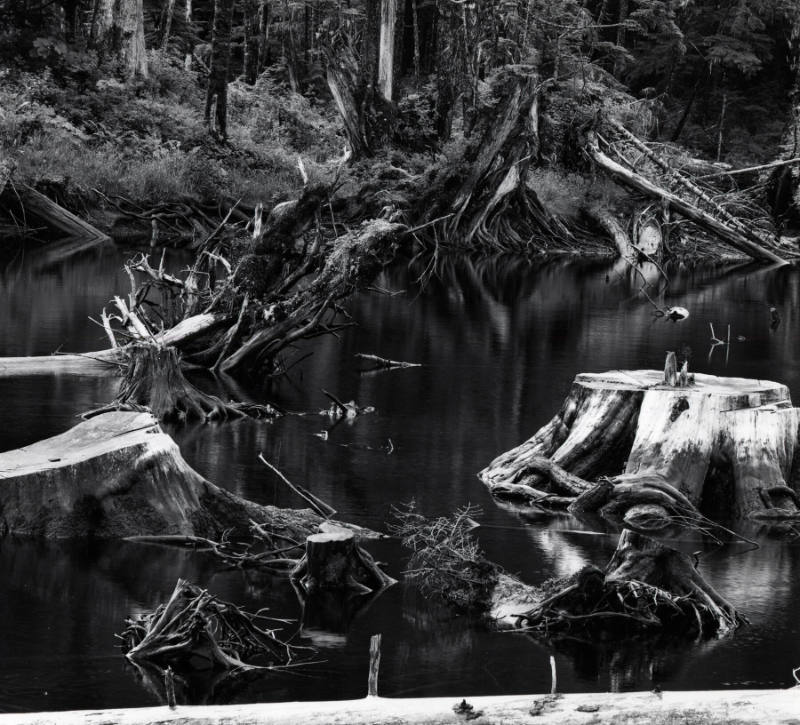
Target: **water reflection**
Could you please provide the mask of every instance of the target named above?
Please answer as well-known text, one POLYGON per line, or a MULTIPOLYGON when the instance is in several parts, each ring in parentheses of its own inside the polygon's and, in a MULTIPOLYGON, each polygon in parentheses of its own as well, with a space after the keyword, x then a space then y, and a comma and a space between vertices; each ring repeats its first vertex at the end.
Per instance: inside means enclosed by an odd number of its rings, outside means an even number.
MULTIPOLYGON (((800 274, 792 269, 767 270, 736 266, 670 271, 670 285, 655 302, 687 307, 691 317, 677 324, 653 316, 653 306, 636 293, 642 281, 607 262, 583 264, 570 259, 543 263, 497 260, 445 264, 423 290, 413 282, 421 270, 400 267, 386 273, 377 286, 407 292, 394 296, 365 292, 349 308, 359 326, 294 351, 297 356, 312 352, 286 379, 228 391, 226 395, 274 402, 288 410, 311 413, 270 422, 248 420, 171 429, 188 461, 210 480, 260 502, 294 506, 301 503, 256 457, 261 453, 282 472, 337 508, 340 517, 381 529, 391 504, 415 498, 422 513, 439 516, 469 502, 483 507, 479 537, 489 557, 533 584, 591 563, 603 567, 614 550, 615 535, 571 520, 531 521, 496 506, 475 476, 492 458, 530 436, 556 412, 575 374, 618 368, 662 367, 666 350, 685 350, 695 372, 782 380, 800 400, 800 342, 796 333, 800 306, 800 274), (329 404, 321 389, 378 411, 330 430, 327 441, 314 435, 331 425, 316 413, 329 404), (355 352, 421 363, 420 367, 363 376, 355 352), (718 332, 731 324, 730 351, 708 357, 710 321, 718 332), (780 312, 781 325, 771 329, 772 306, 780 312), (395 446, 390 456, 380 448, 389 438, 395 446)), ((0 658, 0 710, 150 705, 159 699, 125 664, 113 638, 129 613, 164 600, 180 575, 249 610, 268 605, 272 614, 296 619, 290 630, 298 644, 315 637, 320 650, 310 668, 214 686, 213 694, 194 684, 183 693, 190 699, 250 701, 361 697, 366 689, 370 634, 384 633, 380 688, 382 695, 445 695, 549 692, 549 655, 555 653, 560 689, 566 691, 620 688, 693 688, 790 685, 800 654, 798 538, 762 540, 760 549, 735 555, 703 545, 703 575, 750 618, 752 625, 725 639, 676 651, 643 643, 620 651, 584 643, 558 650, 524 636, 490 633, 425 601, 408 585, 393 586, 363 610, 333 622, 304 610, 285 578, 221 571, 203 555, 124 544, 66 547, 11 540, 0 542, 0 658)), ((85 252, 45 267, 16 262, 0 273, 0 355, 18 355, 101 348, 104 334, 87 320, 128 284, 120 267, 125 255, 112 248, 85 252)), ((0 446, 12 449, 72 426, 75 414, 112 398, 114 381, 43 376, 0 381, 0 446)), ((401 579, 406 557, 394 541, 368 547, 392 577, 401 579)))

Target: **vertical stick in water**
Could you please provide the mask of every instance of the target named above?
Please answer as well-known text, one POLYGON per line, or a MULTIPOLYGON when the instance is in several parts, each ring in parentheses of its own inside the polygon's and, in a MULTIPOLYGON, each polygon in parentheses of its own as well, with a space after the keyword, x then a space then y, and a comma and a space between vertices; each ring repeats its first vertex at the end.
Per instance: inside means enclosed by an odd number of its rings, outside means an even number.
POLYGON ((556 664, 554 656, 550 655, 551 679, 551 694, 556 694, 557 688, 557 681, 556 664))
POLYGON ((368 697, 378 697, 378 677, 380 658, 381 634, 376 634, 371 637, 370 644, 370 658, 368 682, 368 697))

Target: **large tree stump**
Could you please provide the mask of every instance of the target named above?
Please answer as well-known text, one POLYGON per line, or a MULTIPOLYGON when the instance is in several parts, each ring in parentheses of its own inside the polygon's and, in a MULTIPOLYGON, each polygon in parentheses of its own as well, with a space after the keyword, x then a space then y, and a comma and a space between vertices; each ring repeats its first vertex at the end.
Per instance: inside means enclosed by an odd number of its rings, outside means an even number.
MULTIPOLYGON (((578 375, 559 413, 529 440, 495 459, 479 476, 495 494, 521 498, 543 504, 552 499, 570 500, 561 479, 571 473, 573 488, 589 488, 587 481, 625 471, 611 482, 636 488, 638 484, 663 482, 675 489, 684 502, 721 518, 793 516, 798 513, 797 497, 788 484, 797 446, 799 411, 792 405, 787 386, 774 382, 697 374, 687 388, 664 385, 662 371, 639 370, 578 375)), ((659 503, 651 500, 630 503, 659 503)))
POLYGON ((248 534, 252 520, 281 535, 301 539, 316 531, 324 519, 309 510, 296 511, 256 504, 217 487, 195 472, 183 458, 176 443, 161 430, 156 420, 148 413, 115 412, 96 416, 57 436, 0 455, 0 536, 11 534, 44 536, 52 538, 119 538, 142 535, 190 535, 219 538, 226 529, 248 534))
POLYGON ((292 580, 300 583, 307 594, 322 589, 350 590, 357 594, 361 593, 365 594, 379 591, 396 582, 379 568, 369 553, 358 546, 353 531, 340 529, 311 535, 306 538, 306 553, 291 575, 292 580))

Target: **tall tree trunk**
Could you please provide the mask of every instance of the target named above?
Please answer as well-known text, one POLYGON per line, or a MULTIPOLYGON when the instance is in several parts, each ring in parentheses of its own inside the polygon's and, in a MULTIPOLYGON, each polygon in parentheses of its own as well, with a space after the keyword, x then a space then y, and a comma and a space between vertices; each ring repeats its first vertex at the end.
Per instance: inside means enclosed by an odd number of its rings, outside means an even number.
POLYGON ((260 74, 267 64, 269 60, 268 50, 269 32, 270 27, 269 8, 266 0, 260 0, 258 12, 258 45, 257 74, 260 74))
POLYGON ((96 49, 101 60, 116 60, 120 65, 123 75, 128 79, 147 76, 147 63, 144 30, 143 0, 100 0, 95 15, 92 33, 92 45, 96 49))
POLYGON ((437 134, 442 141, 448 140, 451 134, 453 115, 453 110, 456 99, 456 85, 454 77, 457 63, 456 44, 452 28, 454 11, 450 0, 438 0, 438 12, 436 22, 436 50, 437 96, 436 112, 437 134))
MULTIPOLYGON (((620 0, 619 5, 618 25, 616 43, 620 48, 624 48, 626 39, 626 31, 625 24, 628 14, 628 0, 620 0)), ((614 74, 618 79, 624 70, 625 64, 621 57, 617 57, 614 66, 614 74)))
POLYGON ((211 62, 206 99, 205 118, 213 133, 223 140, 227 139, 227 90, 230 59, 230 48, 233 16, 234 0, 215 0, 212 34, 211 62))
POLYGON ((243 7, 243 27, 244 31, 243 54, 243 74, 246 82, 251 85, 255 83, 260 70, 258 66, 260 38, 259 22, 263 7, 263 3, 257 4, 256 0, 248 0, 243 7))
POLYGON ((396 33, 398 14, 398 0, 381 0, 380 31, 378 65, 378 85, 381 93, 387 100, 391 101, 393 97, 394 86, 396 33))
POLYGON ((362 55, 362 73, 367 86, 368 92, 373 93, 377 84, 378 72, 378 41, 380 29, 379 16, 379 6, 380 0, 365 0, 365 22, 363 34, 361 51, 362 55))
POLYGON ((167 50, 174 12, 175 4, 175 0, 168 0, 165 10, 165 17, 164 21, 161 45, 162 50, 166 51, 167 50))

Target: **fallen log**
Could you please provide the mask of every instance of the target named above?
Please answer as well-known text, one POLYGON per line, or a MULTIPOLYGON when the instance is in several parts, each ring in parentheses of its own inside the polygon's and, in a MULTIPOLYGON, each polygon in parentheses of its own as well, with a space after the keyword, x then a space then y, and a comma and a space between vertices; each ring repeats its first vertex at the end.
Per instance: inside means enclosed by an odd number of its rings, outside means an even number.
POLYGON ((353 725, 380 725, 401 722, 411 725, 463 725, 471 715, 483 714, 479 722, 502 722, 508 725, 584 725, 616 725, 623 723, 735 722, 739 725, 762 725, 766 723, 788 723, 796 719, 798 704, 797 688, 782 689, 718 690, 566 693, 554 696, 537 693, 521 695, 481 696, 459 693, 457 697, 416 698, 368 697, 357 700, 278 702, 201 706, 181 706, 172 710, 169 706, 33 713, 0 713, 0 725, 106 725, 111 722, 129 725, 220 725, 248 725, 258 722, 267 722, 271 725, 326 725, 337 722, 353 725), (458 709, 463 696, 472 710, 458 709))
POLYGON ((16 187, 13 195, 6 191, 9 203, 23 207, 22 212, 26 218, 30 217, 67 237, 71 237, 94 240, 98 243, 111 241, 111 237, 66 209, 35 189, 25 184, 21 184, 16 187))
POLYGON ((739 231, 720 221, 709 213, 688 202, 669 191, 658 186, 643 176, 621 165, 609 157, 600 150, 597 137, 594 132, 590 132, 587 137, 586 149, 589 156, 596 164, 620 183, 661 202, 667 205, 673 210, 726 242, 738 250, 756 259, 784 264, 789 263, 772 250, 747 238, 739 231))
MULTIPOLYGON (((696 374, 686 388, 665 384, 662 371, 640 370, 578 375, 559 413, 529 440, 498 457, 478 475, 490 490, 507 495, 510 486, 522 485, 556 495, 564 493, 552 476, 564 478, 565 472, 586 481, 617 472, 613 469, 624 461, 624 476, 613 477, 612 484, 626 484, 606 491, 609 500, 614 489, 618 498, 630 493, 630 504, 658 504, 671 501, 676 507, 712 513, 718 518, 740 519, 779 509, 797 514, 800 510, 794 498, 783 493, 798 449, 799 410, 792 406, 787 387, 776 382, 696 374), (548 460, 549 472, 541 464, 541 457, 548 460), (774 490, 772 495, 762 495, 764 489, 774 490)), ((586 509, 586 497, 599 495, 584 493, 575 505, 586 509)))
POLYGON ((0 455, 0 535, 16 534, 61 538, 122 538, 131 536, 172 534, 218 539, 228 530, 247 536, 253 521, 281 538, 299 542, 316 532, 325 520, 310 510, 281 509, 254 503, 221 489, 203 478, 188 465, 175 442, 161 430, 156 420, 148 413, 117 412, 99 415, 57 436, 0 455))

